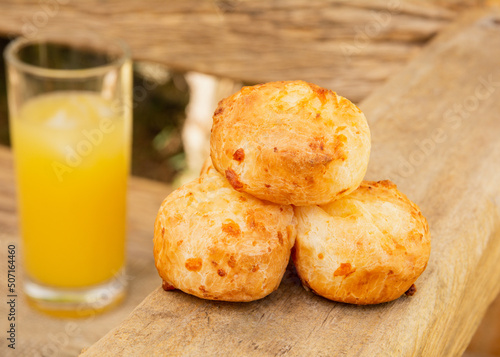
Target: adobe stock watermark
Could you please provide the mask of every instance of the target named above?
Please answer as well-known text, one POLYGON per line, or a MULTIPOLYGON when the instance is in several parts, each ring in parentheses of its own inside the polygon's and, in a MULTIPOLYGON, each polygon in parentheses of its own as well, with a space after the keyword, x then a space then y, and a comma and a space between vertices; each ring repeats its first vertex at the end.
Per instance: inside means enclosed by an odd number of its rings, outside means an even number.
POLYGON ((82 129, 81 134, 85 137, 77 142, 73 147, 70 145, 65 145, 64 150, 65 162, 55 161, 52 162, 52 169, 59 182, 63 182, 65 175, 73 172, 77 167, 81 165, 85 158, 91 155, 94 150, 102 144, 106 136, 113 132, 117 128, 113 117, 104 117, 99 120, 97 127, 90 129, 82 129))
POLYGON ((59 355, 70 343, 72 339, 77 338, 83 334, 84 330, 89 324, 93 322, 96 316, 103 307, 108 305, 117 294, 124 290, 128 283, 134 279, 134 277, 126 273, 126 270, 122 270, 115 276, 115 280, 100 293, 96 300, 92 302, 92 306, 89 314, 89 306, 85 305, 81 305, 77 307, 76 313, 86 318, 78 323, 71 321, 66 323, 63 330, 58 332, 51 332, 47 334, 47 342, 35 350, 30 352, 30 356, 37 357, 50 357, 59 355))
POLYGON ((119 117, 127 117, 139 104, 147 99, 149 92, 155 90, 158 86, 166 83, 170 78, 170 73, 164 66, 157 64, 139 62, 134 65, 138 73, 139 72, 143 79, 141 84, 133 86, 132 91, 132 101, 126 101, 122 102, 118 100, 113 101, 111 107, 112 111, 119 117))
MULTIPOLYGON (((111 114, 100 119, 97 127, 90 129, 85 129, 81 131, 83 138, 72 146, 67 144, 64 148, 64 162, 56 161, 52 161, 52 169, 59 182, 63 182, 65 175, 72 173, 78 167, 89 157, 96 148, 100 146, 113 131, 116 130, 116 120, 128 120, 133 110, 137 105, 145 100, 149 91, 156 89, 162 82, 166 81, 164 68, 158 65, 149 65, 145 71, 146 76, 141 85, 137 85, 132 88, 133 100, 129 101, 113 100, 110 106, 111 114), (152 79, 159 78, 158 82, 152 79)), ((129 125, 125 122, 124 125, 129 125)))
POLYGON ((343 42, 341 45, 342 52, 346 61, 350 63, 353 55, 360 54, 368 45, 371 39, 379 35, 382 31, 388 27, 392 20, 393 16, 401 11, 401 0, 389 0, 386 9, 371 12, 372 20, 364 25, 363 27, 357 26, 354 27, 356 34, 352 42, 350 43, 343 42))
POLYGON ((436 127, 427 138, 414 141, 415 147, 406 158, 402 156, 398 159, 398 164, 396 168, 396 174, 401 177, 406 178, 414 174, 417 168, 425 162, 427 158, 431 156, 439 146, 448 140, 453 131, 458 130, 463 124, 464 120, 468 119, 479 108, 480 103, 490 98, 496 89, 500 87, 500 82, 495 82, 491 73, 487 78, 481 77, 478 78, 478 83, 474 89, 474 93, 470 95, 461 101, 454 104, 442 114, 442 118, 441 125, 436 127))
POLYGON ((23 36, 27 38, 31 38, 37 35, 40 29, 46 27, 50 20, 55 17, 58 13, 61 5, 67 5, 69 2, 69 0, 40 0, 38 3, 39 10, 34 11, 31 17, 22 17, 22 23, 21 32, 23 36))
POLYGON ((37 350, 31 351, 30 356, 37 357, 44 357, 55 356, 59 354, 59 352, 69 344, 71 339, 81 335, 82 331, 80 327, 77 323, 71 321, 66 323, 64 330, 56 333, 48 333, 47 336, 49 342, 46 343, 37 350))

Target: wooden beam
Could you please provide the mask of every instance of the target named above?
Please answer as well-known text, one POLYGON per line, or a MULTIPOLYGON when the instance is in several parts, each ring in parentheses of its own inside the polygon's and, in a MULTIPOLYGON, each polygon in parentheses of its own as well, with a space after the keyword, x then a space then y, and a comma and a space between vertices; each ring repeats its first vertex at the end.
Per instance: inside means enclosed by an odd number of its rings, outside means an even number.
POLYGON ((221 1, 197 0, 175 1, 152 0, 145 2, 113 0, 109 1, 89 0, 76 1, 60 0, 48 0, 41 2, 37 0, 4 0, 0 12, 0 33, 6 36, 24 35, 30 37, 46 32, 56 32, 75 41, 85 41, 85 30, 124 38, 132 47, 134 58, 162 63, 179 70, 192 70, 252 82, 260 82, 288 79, 304 79, 334 90, 357 103, 403 66, 431 38, 463 9, 479 6, 483 1, 479 0, 430 1, 420 0, 381 0, 363 1, 328 0, 314 1, 305 0, 277 1, 260 0, 254 1, 229 0, 221 1))
POLYGON ((498 65, 500 54, 500 13, 472 15, 454 25, 441 35, 399 74, 361 104, 371 124, 374 147, 367 179, 391 179, 421 207, 429 222, 432 238, 432 252, 427 270, 417 281, 417 293, 412 297, 402 297, 394 302, 373 306, 355 306, 331 302, 304 290, 292 269, 288 271, 279 289, 264 300, 248 303, 229 303, 201 300, 178 291, 166 292, 158 288, 120 325, 87 350, 82 356, 147 355, 223 355, 267 356, 274 355, 301 356, 305 355, 376 356, 458 356, 463 352, 488 306, 500 290, 500 154, 500 71, 498 65))

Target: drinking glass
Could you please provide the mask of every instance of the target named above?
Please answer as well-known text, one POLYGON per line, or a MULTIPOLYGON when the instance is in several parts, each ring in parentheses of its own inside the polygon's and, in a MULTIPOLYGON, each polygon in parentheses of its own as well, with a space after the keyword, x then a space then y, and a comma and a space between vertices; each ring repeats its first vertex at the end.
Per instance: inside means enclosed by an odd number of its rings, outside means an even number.
POLYGON ((126 193, 130 162, 131 138, 131 63, 129 50, 123 42, 95 35, 86 35, 77 39, 69 36, 62 38, 48 36, 31 39, 19 38, 10 43, 4 53, 7 64, 9 119, 16 175, 19 217, 22 241, 21 250, 24 273, 23 290, 30 304, 36 308, 60 316, 83 316, 101 311, 116 304, 124 297, 126 282, 125 275, 126 193))

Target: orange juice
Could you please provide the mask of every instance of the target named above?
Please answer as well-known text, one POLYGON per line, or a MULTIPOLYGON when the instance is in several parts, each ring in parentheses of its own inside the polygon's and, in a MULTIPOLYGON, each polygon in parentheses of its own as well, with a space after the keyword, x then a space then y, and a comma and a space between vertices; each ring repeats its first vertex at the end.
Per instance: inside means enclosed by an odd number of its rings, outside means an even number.
POLYGON ((126 115, 114 112, 112 103, 90 92, 56 92, 39 96, 26 102, 12 122, 11 129, 16 166, 24 261, 26 272, 33 281, 57 287, 83 287, 108 281, 124 266, 126 217, 126 188, 129 169, 131 118, 126 115))

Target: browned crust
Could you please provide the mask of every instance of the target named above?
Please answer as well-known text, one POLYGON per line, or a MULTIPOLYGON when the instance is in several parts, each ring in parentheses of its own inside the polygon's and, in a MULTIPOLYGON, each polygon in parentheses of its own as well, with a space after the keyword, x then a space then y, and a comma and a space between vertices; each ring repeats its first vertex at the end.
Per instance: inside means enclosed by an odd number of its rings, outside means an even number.
POLYGON ((412 295, 416 290, 413 284, 426 268, 430 253, 430 236, 428 224, 417 205, 412 202, 389 180, 374 182, 365 180, 357 190, 339 200, 322 206, 296 207, 295 211, 298 222, 297 231, 297 238, 292 257, 302 283, 319 295, 335 301, 360 305, 381 303, 397 299, 403 294, 412 295))
POLYGON ((370 133, 365 117, 359 109, 348 100, 331 91, 303 81, 281 81, 246 87, 237 93, 222 100, 214 114, 211 138, 211 156, 215 169, 224 175, 236 190, 245 192, 261 199, 280 204, 306 205, 327 203, 351 192, 358 187, 366 171, 370 149, 370 133))
POLYGON ((229 182, 234 189, 238 191, 243 189, 244 187, 243 183, 239 181, 239 178, 235 171, 231 169, 227 169, 225 172, 226 177, 229 182))
POLYGON ((410 287, 405 293, 406 296, 412 296, 417 292, 417 288, 416 288, 415 284, 412 284, 410 287))
POLYGON ((240 162, 242 162, 244 160, 245 154, 243 149, 241 148, 240 148, 234 152, 233 156, 233 160, 240 162))
POLYGON ((250 301, 262 298, 277 289, 288 264, 291 249, 295 240, 295 224, 292 207, 277 205, 259 200, 245 193, 240 193, 232 189, 227 180, 215 170, 209 169, 198 179, 181 187, 168 196, 162 204, 155 222, 154 248, 155 264, 167 290, 175 288, 204 299, 231 301, 250 301))

